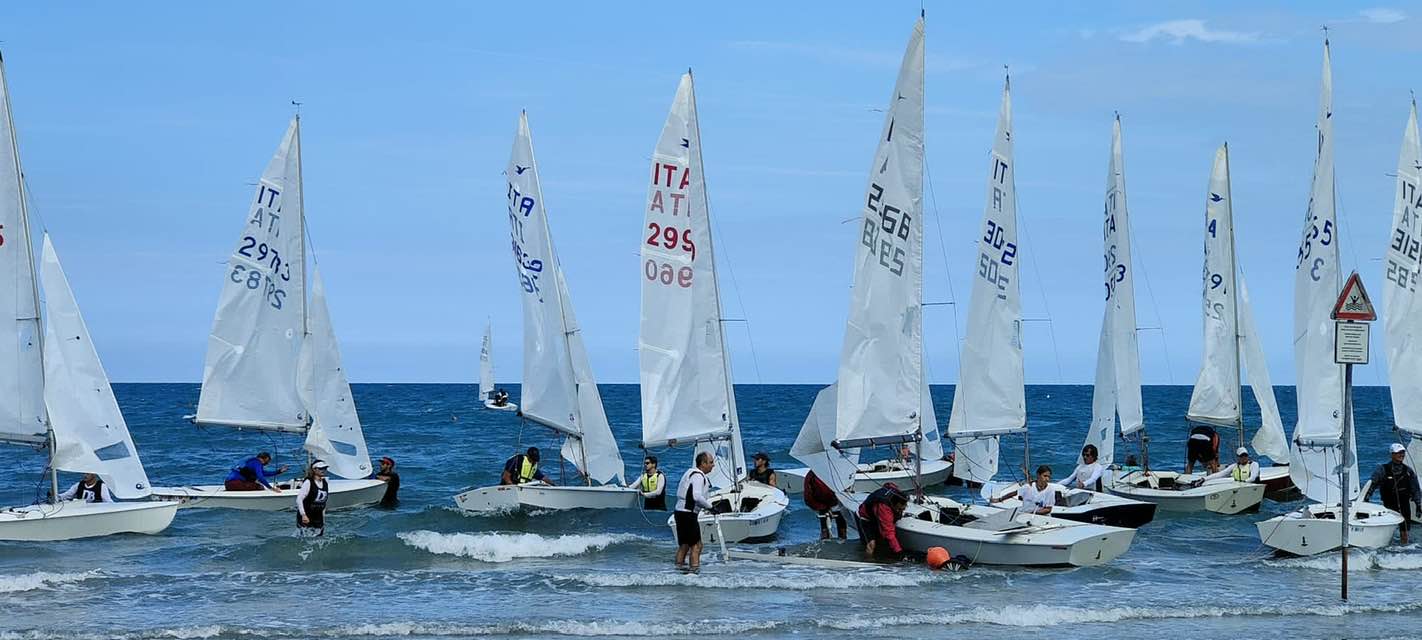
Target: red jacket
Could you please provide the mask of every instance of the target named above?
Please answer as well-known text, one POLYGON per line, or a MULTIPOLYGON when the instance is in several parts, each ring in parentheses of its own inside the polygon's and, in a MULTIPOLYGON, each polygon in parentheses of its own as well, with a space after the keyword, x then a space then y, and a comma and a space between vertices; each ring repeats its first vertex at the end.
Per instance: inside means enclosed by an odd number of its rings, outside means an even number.
POLYGON ((839 503, 832 489, 823 482, 814 472, 809 471, 804 481, 803 500, 805 505, 816 512, 823 512, 831 510, 839 503))
POLYGON ((859 507, 858 514, 861 519, 872 521, 877 528, 876 538, 887 543, 891 552, 895 554, 903 553, 903 549, 897 538, 895 525, 896 517, 892 508, 886 502, 876 502, 872 504, 866 502, 859 507))

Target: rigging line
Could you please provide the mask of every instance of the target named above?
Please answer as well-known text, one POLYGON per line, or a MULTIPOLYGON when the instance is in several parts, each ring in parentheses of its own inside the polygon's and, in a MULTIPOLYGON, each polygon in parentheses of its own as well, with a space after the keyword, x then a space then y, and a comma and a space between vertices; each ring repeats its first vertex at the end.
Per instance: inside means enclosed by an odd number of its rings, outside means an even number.
MULTIPOLYGON (((1152 310, 1156 318, 1157 327, 1152 328, 1160 331, 1162 346, 1167 372, 1167 378, 1171 386, 1175 384, 1171 362, 1168 349, 1168 341, 1165 334, 1163 321, 1156 298, 1154 295, 1144 258, 1139 256, 1133 251, 1133 258, 1141 271, 1151 303, 1152 310)), ((1139 246, 1133 227, 1127 227, 1133 249, 1139 246)), ((1144 329, 1137 326, 1137 331, 1144 329)))
MULTIPOLYGON (((941 254, 945 266, 946 278, 951 300, 955 303, 951 305, 953 309, 953 328, 954 338, 952 342, 955 356, 955 361, 961 368, 961 338, 958 325, 959 321, 956 300, 956 293, 953 286, 952 271, 943 233, 943 221, 939 211, 930 166, 925 157, 924 168, 933 209, 935 225, 939 241, 941 254)), ((958 376, 961 378, 961 369, 958 376)))
MULTIPOLYGON (((734 271, 734 260, 730 258, 727 246, 724 242, 715 242, 715 246, 721 250, 726 259, 722 262, 731 280, 732 287, 741 313, 741 319, 731 320, 721 318, 722 322, 734 321, 744 323, 747 340, 750 351, 757 384, 763 384, 763 381, 750 325, 749 318, 734 271)), ((709 190, 705 190, 708 211, 711 207, 709 190)), ((713 227, 710 231, 714 234, 719 234, 719 230, 713 227)), ((719 314, 724 310, 718 310, 719 314)), ((720 234, 723 240, 724 235, 720 234)))
POLYGON ((1043 285, 1044 281, 1041 276, 1038 263, 1035 259, 1034 243, 1031 239, 1027 228, 1026 217, 1019 213, 1017 217, 1018 226, 1022 230, 1024 238, 1027 242, 1028 256, 1046 317, 1044 320, 1030 319, 1023 319, 1022 322, 1035 322, 1044 321, 1047 325, 1050 339, 1052 343, 1053 355, 1057 372, 1056 384, 1062 384, 1064 379, 1058 345, 1052 316, 1043 285))

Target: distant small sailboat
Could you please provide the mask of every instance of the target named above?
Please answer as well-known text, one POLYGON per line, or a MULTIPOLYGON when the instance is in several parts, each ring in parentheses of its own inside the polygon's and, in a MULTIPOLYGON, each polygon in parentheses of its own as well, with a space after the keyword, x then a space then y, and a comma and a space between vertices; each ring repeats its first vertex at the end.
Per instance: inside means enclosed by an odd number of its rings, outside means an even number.
POLYGON ((1390 543, 1403 517, 1381 506, 1356 500, 1360 493, 1354 432, 1344 429, 1342 367, 1334 362, 1335 327, 1330 315, 1341 288, 1334 166, 1330 44, 1325 40, 1317 130, 1318 144, 1309 204, 1304 219, 1295 277, 1294 304, 1294 335, 1298 416, 1291 447, 1290 472, 1294 482, 1307 498, 1318 503, 1256 524, 1262 543, 1276 550, 1295 555, 1314 555, 1343 547, 1342 504, 1345 494, 1350 498, 1349 547, 1380 548, 1390 543), (1344 487, 1339 471, 1347 472, 1348 484, 1344 487))
POLYGON ((641 492, 625 486, 624 465, 608 421, 574 312, 571 297, 555 250, 539 178, 526 114, 521 114, 507 173, 508 214, 513 245, 517 247, 516 268, 524 314, 524 364, 520 418, 548 428, 564 438, 560 454, 582 474, 582 484, 552 485, 540 482, 489 486, 455 495, 456 506, 467 512, 505 511, 521 507, 558 510, 579 508, 602 509, 637 507, 641 492))
MULTIPOLYGON (((197 413, 191 417, 196 424, 303 436, 308 455, 326 462, 336 477, 329 480, 328 510, 377 502, 385 495, 385 482, 366 478, 373 470, 330 318, 320 272, 313 265, 309 301, 307 296, 305 231, 299 115, 291 121, 281 144, 261 176, 241 236, 228 263, 208 345, 197 413)), ((214 507, 259 510, 295 509, 296 487, 283 485, 280 491, 228 491, 221 484, 154 488, 156 497, 181 501, 185 507, 214 507)))
POLYGON ((647 204, 641 234, 642 287, 639 344, 643 446, 648 449, 694 444, 696 453, 711 452, 716 458, 715 468, 708 476, 714 490, 708 497, 720 515, 702 514, 698 521, 707 544, 765 539, 775 536, 789 500, 777 487, 749 480, 723 328, 719 289, 692 74, 684 73, 652 157, 647 204))
POLYGON ((494 369, 492 362, 492 322, 488 322, 481 344, 480 361, 479 396, 485 408, 504 411, 515 411, 519 408, 517 404, 505 400, 503 404, 499 404, 495 396, 503 390, 496 388, 494 369))
POLYGON ((28 208, 3 64, 0 57, 0 178, 0 274, 0 315, 12 328, 0 343, 0 386, 7 401, 0 403, 0 443, 46 451, 48 457, 50 498, 46 503, 0 509, 0 541, 56 541, 129 533, 155 534, 167 528, 176 514, 176 503, 60 500, 57 471, 97 474, 104 488, 121 500, 140 500, 151 495, 148 479, 49 236, 45 233, 38 272, 34 260, 28 208), (39 285, 44 291, 42 323, 39 285))

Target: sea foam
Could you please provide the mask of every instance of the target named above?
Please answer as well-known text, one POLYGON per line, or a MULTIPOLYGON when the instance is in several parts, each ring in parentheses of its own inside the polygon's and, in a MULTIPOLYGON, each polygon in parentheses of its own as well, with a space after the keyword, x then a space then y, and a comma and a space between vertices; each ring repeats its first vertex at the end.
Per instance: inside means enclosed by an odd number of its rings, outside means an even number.
POLYGON ((100 573, 96 570, 80 573, 60 573, 40 572, 11 576, 0 576, 0 594, 46 589, 52 589, 59 585, 73 583, 99 577, 100 573))
POLYGON ((525 558, 540 558, 581 555, 590 551, 599 551, 615 544, 647 539, 640 536, 625 534, 571 535, 548 537, 530 533, 512 534, 481 534, 455 533, 449 534, 423 530, 396 534, 408 545, 435 554, 468 557, 483 561, 500 563, 525 558))

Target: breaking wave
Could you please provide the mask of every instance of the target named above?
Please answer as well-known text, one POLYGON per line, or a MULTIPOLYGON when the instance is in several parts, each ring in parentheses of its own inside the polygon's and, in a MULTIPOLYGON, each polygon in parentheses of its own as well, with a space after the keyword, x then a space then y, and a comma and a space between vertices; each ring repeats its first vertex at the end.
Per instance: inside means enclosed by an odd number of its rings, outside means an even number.
POLYGON ((516 534, 478 534, 458 533, 448 534, 429 531, 413 531, 396 534, 405 544, 435 554, 468 557, 483 561, 500 563, 526 558, 544 558, 560 556, 576 556, 592 551, 599 551, 615 544, 648 539, 628 534, 570 535, 551 537, 528 533, 516 534))
POLYGON ((732 590, 761 589, 798 591, 836 589, 914 587, 946 579, 954 579, 967 574, 960 573, 898 572, 886 570, 844 571, 806 571, 710 573, 704 570, 699 574, 669 573, 623 573, 601 572, 552 576, 555 580, 595 587, 625 588, 672 586, 732 590))
POLYGON ((99 571, 93 570, 88 572, 78 573, 59 573, 41 572, 12 576, 0 576, 0 594, 21 592, 46 589, 52 589, 60 585, 78 582, 101 576, 99 571))

